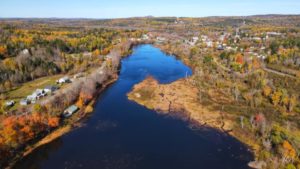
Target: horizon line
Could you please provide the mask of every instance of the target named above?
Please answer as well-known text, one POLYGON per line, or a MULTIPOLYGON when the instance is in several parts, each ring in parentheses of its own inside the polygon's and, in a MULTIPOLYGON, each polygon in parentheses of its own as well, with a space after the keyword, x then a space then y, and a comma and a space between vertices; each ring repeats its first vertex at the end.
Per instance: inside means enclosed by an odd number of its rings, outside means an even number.
POLYGON ((201 18, 220 17, 244 17, 263 16, 300 16, 300 13, 296 14, 283 14, 277 13, 272 14, 270 13, 268 14, 261 14, 243 15, 216 15, 198 16, 155 16, 151 15, 141 16, 120 17, 103 18, 83 17, 1 17, 0 15, 0 19, 67 19, 77 19, 94 20, 101 20, 118 19, 122 19, 141 18, 201 18))

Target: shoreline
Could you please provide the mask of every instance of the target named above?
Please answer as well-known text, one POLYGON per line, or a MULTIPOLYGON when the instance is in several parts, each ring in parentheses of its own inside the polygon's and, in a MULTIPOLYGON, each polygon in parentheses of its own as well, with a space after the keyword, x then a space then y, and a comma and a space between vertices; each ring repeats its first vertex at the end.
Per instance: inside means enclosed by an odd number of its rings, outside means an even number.
POLYGON ((112 76, 112 78, 107 80, 102 87, 98 90, 93 99, 78 112, 72 118, 73 121, 59 127, 55 129, 51 132, 43 137, 33 144, 31 145, 26 146, 21 152, 17 153, 16 157, 10 161, 8 166, 4 167, 4 169, 11 169, 21 160, 32 153, 35 150, 40 147, 49 143, 66 134, 70 132, 79 127, 80 127, 81 120, 82 120, 89 114, 93 113, 93 111, 91 112, 84 112, 85 108, 89 106, 95 107, 94 106, 97 102, 98 99, 102 92, 106 89, 116 81, 117 81, 118 77, 117 72, 116 74, 112 76))
MULTIPOLYGON (((197 123, 197 126, 207 126, 221 131, 222 132, 226 133, 235 138, 249 147, 253 153, 255 158, 255 161, 258 157, 258 153, 260 149, 260 146, 256 143, 248 139, 241 136, 235 132, 234 131, 233 129, 227 130, 223 128, 225 126, 218 127, 220 126, 211 125, 209 121, 208 123, 206 122, 202 123, 196 120, 194 120, 191 122, 194 126, 194 123, 197 123)), ((164 47, 160 45, 156 45, 154 46, 158 48, 162 51, 170 55, 175 56, 178 60, 182 61, 185 65, 189 66, 192 70, 193 72, 195 67, 186 59, 175 53, 170 52, 168 49, 162 48, 164 47)), ((137 102, 138 104, 142 104, 134 100, 131 100, 137 102)), ((172 114, 171 112, 167 112, 167 114, 172 114)), ((180 79, 178 80, 174 82, 176 82, 180 80, 182 79, 180 79)), ((133 89, 130 93, 134 91, 133 89)), ((148 106, 144 105, 142 105, 146 107, 148 106)), ((164 113, 159 113, 162 114, 166 114, 164 113)), ((224 120, 224 117, 221 118, 224 120)), ((192 73, 191 78, 193 75, 192 73)), ((168 84, 169 85, 173 83, 168 84)), ((185 113, 180 113, 183 114, 185 113)), ((159 85, 161 85, 160 83, 159 85)), ((233 121, 232 123, 234 123, 233 121)))
POLYGON ((89 103, 83 107, 75 114, 71 117, 71 121, 66 124, 60 124, 62 125, 51 131, 51 132, 40 138, 36 138, 37 140, 33 143, 29 145, 26 145, 24 149, 18 152, 15 157, 10 160, 7 165, 4 165, 4 169, 12 169, 15 165, 18 162, 30 154, 36 149, 44 145, 49 143, 58 138, 74 130, 75 128, 80 127, 80 121, 84 119, 89 114, 93 113, 93 111, 89 112, 85 112, 85 109, 90 105, 93 109, 101 93, 111 85, 118 80, 119 74, 119 72, 121 68, 121 64, 120 64, 122 59, 128 57, 131 53, 132 48, 139 45, 147 43, 142 41, 140 42, 132 42, 124 55, 121 55, 121 59, 119 61, 117 70, 113 73, 109 79, 103 84, 101 88, 98 89, 95 95, 89 103))
POLYGON ((256 143, 243 137, 239 132, 235 130, 235 125, 234 116, 226 114, 221 111, 213 110, 212 107, 217 106, 217 102, 216 104, 203 105, 202 103, 197 103, 195 99, 196 95, 196 89, 186 83, 186 79, 180 79, 176 81, 169 84, 159 84, 153 77, 148 77, 143 81, 135 85, 131 91, 127 95, 128 99, 137 103, 149 109, 154 110, 161 115, 166 115, 172 117, 177 118, 186 122, 191 128, 195 128, 208 127, 229 135, 233 137, 245 145, 253 154, 253 161, 257 160, 258 155, 259 147, 256 143), (151 98, 143 98, 143 93, 149 90, 153 91, 151 98), (181 90, 185 92, 181 92, 181 90))
POLYGON ((119 72, 121 68, 121 60, 127 57, 131 54, 131 50, 136 46, 143 44, 149 44, 152 42, 147 42, 141 41, 139 42, 129 42, 131 43, 125 54, 124 53, 121 55, 121 59, 119 61, 117 70, 113 73, 109 79, 105 82, 104 83, 101 88, 98 89, 95 95, 89 103, 83 107, 75 114, 69 119, 72 120, 65 123, 62 123, 60 126, 41 137, 40 138, 36 138, 36 141, 33 141, 34 143, 27 145, 23 149, 16 153, 15 157, 14 157, 6 163, 8 163, 9 164, 3 166, 4 169, 12 169, 18 162, 31 153, 36 149, 44 145, 49 143, 58 138, 72 131, 78 127, 80 127, 80 121, 84 119, 89 114, 93 113, 93 111, 89 112, 85 112, 85 109, 90 105, 93 109, 101 93, 111 85, 118 80, 119 74, 119 72))

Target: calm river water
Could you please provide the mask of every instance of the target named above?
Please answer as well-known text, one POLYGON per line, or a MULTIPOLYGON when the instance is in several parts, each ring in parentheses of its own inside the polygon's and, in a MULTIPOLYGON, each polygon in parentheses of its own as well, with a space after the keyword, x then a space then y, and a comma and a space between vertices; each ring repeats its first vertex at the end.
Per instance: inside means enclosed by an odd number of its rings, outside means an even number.
POLYGON ((212 129, 203 129, 196 131, 191 130, 186 123, 180 120, 156 114, 154 111, 145 108, 127 99, 126 95, 132 88, 136 84, 143 80, 147 75, 152 75, 162 83, 169 83, 187 75, 191 75, 192 71, 180 61, 171 56, 170 57, 151 45, 142 45, 135 47, 132 55, 122 60, 122 66, 119 79, 100 96, 95 108, 94 113, 83 122, 83 127, 78 128, 56 140, 39 148, 15 166, 16 169, 136 169, 247 169, 247 163, 253 159, 252 155, 245 146, 230 136, 223 134, 212 129))

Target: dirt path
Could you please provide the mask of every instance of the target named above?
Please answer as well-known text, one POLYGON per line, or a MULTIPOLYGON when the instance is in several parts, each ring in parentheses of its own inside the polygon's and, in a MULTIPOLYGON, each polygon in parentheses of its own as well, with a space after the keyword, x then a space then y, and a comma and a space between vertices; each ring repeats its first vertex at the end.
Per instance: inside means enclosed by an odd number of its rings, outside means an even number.
MULTIPOLYGON (((283 76, 295 79, 297 79, 297 77, 291 75, 286 73, 280 72, 276 70, 264 67, 263 70, 267 72, 276 74, 280 76, 283 76)), ((216 65, 225 71, 229 72, 232 70, 228 68, 221 64, 217 61, 214 59, 213 60, 216 64, 216 65)))
POLYGON ((289 78, 298 79, 296 77, 286 73, 280 72, 272 69, 266 68, 264 68, 262 69, 268 72, 276 74, 282 76, 291 77, 289 78))

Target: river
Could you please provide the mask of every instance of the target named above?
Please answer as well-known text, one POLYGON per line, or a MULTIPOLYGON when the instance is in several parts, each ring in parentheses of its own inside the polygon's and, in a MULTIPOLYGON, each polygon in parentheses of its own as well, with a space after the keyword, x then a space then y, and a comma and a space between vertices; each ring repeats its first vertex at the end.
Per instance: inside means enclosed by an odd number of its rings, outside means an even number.
POLYGON ((165 116, 160 115, 133 102, 128 100, 126 95, 132 88, 136 84, 142 81, 149 75, 153 76, 162 83, 169 83, 192 73, 191 69, 174 57, 167 55, 151 45, 141 45, 134 48, 132 55, 122 60, 119 79, 101 94, 95 107, 94 113, 83 121, 83 126, 78 128, 46 145, 42 146, 26 157, 15 166, 15 169, 130 169, 231 169, 246 169, 249 161, 253 160, 253 156, 246 146, 230 136, 209 128, 205 128, 196 131, 189 128, 187 123, 180 120, 165 116))

